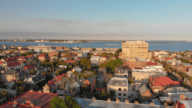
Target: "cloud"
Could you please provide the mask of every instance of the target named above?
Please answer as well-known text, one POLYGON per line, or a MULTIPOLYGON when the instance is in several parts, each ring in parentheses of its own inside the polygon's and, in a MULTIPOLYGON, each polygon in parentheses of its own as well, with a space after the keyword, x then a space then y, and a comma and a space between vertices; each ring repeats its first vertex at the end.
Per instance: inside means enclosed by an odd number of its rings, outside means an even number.
POLYGON ((171 39, 184 39, 192 39, 192 33, 191 28, 192 30, 192 24, 188 22, 166 23, 150 23, 136 22, 124 20, 115 20, 99 22, 90 21, 78 20, 53 19, 31 19, 33 20, 20 21, 22 22, 7 21, 0 25, 0 39, 7 38, 41 38, 46 39, 44 38, 49 38, 53 39, 55 38, 62 39, 66 38, 81 39, 106 39, 110 40, 117 39, 124 39, 149 40, 162 39, 160 40, 171 39))

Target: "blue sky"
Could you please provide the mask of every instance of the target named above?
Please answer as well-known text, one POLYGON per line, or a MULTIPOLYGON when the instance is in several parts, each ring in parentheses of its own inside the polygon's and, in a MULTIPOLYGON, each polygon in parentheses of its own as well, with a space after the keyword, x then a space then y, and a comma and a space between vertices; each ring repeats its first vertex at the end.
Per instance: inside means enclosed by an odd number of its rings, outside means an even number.
POLYGON ((1 16, 0 25, 0 39, 9 38, 56 38, 63 39, 67 38, 84 39, 120 39, 151 40, 192 40, 192 0, 0 0, 0 18, 1 16))

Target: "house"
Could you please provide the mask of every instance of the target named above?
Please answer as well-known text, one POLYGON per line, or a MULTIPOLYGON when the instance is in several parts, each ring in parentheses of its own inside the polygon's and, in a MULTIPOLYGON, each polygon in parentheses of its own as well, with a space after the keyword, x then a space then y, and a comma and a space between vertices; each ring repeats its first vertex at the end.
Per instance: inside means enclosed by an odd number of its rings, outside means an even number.
POLYGON ((188 68, 192 68, 192 65, 189 63, 180 63, 179 65, 175 66, 174 66, 176 70, 183 72, 188 72, 188 68))
POLYGON ((38 59, 41 61, 43 61, 48 57, 44 54, 40 54, 38 57, 38 59))
POLYGON ((80 91, 80 89, 82 85, 85 80, 83 77, 81 78, 73 84, 73 87, 75 87, 75 90, 73 94, 78 94, 80 91))
POLYGON ((30 65, 28 66, 26 66, 22 69, 26 70, 30 70, 36 68, 34 66, 30 65))
POLYGON ((168 77, 157 77, 155 78, 149 78, 149 88, 153 91, 151 92, 157 93, 163 90, 167 87, 178 86, 180 85, 179 81, 174 81, 168 77))
POLYGON ((50 51, 49 53, 48 51, 48 56, 52 58, 55 58, 56 59, 60 57, 61 53, 60 51, 50 51))
POLYGON ((29 77, 30 75, 27 71, 21 70, 20 71, 8 69, 5 67, 6 68, 1 68, 0 73, 1 73, 0 76, 0 81, 3 82, 9 82, 13 80, 17 81, 21 80, 20 81, 24 80, 25 77, 29 77))
POLYGON ((152 97, 152 92, 151 94, 150 90, 146 85, 145 83, 139 90, 139 99, 141 102, 150 101, 152 97))
POLYGON ((49 82, 45 84, 47 85, 43 86, 43 92, 48 93, 53 93, 54 91, 54 89, 55 91, 57 86, 54 81, 50 80, 52 81, 47 81, 49 82))
POLYGON ((89 90, 87 91, 92 92, 94 92, 92 91, 96 89, 96 77, 94 76, 92 77, 90 77, 85 80, 82 85, 82 87, 88 88, 89 90))
POLYGON ((168 95, 170 93, 183 93, 190 92, 190 90, 183 87, 178 86, 180 87, 175 86, 177 87, 171 87, 163 90, 163 93, 164 95, 168 95))
POLYGON ((78 67, 74 67, 72 70, 72 72, 77 71, 80 75, 82 71, 82 69, 78 67))
POLYGON ((66 60, 63 62, 70 63, 75 63, 75 60, 66 60))
POLYGON ((59 95, 56 93, 44 93, 40 91, 39 92, 33 91, 27 91, 22 94, 14 98, 2 105, 0 105, 1 108, 31 108, 29 107, 38 108, 46 108, 50 107, 50 106, 49 102, 51 101, 53 97, 57 97, 59 95))
POLYGON ((128 95, 128 79, 126 78, 114 77, 112 78, 111 78, 107 84, 107 92, 110 92, 111 90, 115 92, 115 94, 114 101, 116 98, 119 99, 119 101, 124 102, 126 99, 127 101, 128 95))
POLYGON ((34 75, 24 79, 24 83, 25 82, 31 85, 35 85, 39 83, 40 82, 44 81, 45 80, 45 76, 41 74, 37 74, 35 75, 34 75))
POLYGON ((121 68, 123 67, 117 67, 115 68, 114 77, 123 77, 128 78, 128 70, 126 69, 121 68))
POLYGON ((148 67, 144 67, 141 69, 132 69, 132 78, 135 80, 148 80, 148 78, 154 76, 152 77, 157 76, 166 76, 166 73, 164 71, 162 66, 146 66, 148 67))

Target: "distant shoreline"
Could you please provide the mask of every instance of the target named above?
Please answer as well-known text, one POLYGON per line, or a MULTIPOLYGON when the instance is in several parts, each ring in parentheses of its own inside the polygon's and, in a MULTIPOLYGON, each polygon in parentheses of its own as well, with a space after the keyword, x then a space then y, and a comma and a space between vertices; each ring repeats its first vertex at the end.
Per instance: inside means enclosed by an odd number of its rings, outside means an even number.
MULTIPOLYGON (((151 44, 163 44, 161 45, 166 44, 179 44, 177 43, 148 43, 151 44)), ((123 45, 121 44, 105 44, 108 45, 123 45)))

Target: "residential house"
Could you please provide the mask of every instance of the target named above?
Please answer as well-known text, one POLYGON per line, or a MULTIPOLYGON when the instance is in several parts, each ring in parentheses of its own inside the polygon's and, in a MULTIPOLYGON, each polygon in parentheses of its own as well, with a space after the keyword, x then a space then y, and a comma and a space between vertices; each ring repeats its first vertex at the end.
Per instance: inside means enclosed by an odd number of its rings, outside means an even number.
POLYGON ((5 67, 6 68, 1 68, 0 73, 1 71, 0 77, 0 81, 3 82, 9 82, 13 80, 17 81, 21 81, 24 80, 25 77, 29 77, 30 75, 27 71, 21 70, 20 71, 8 69, 5 67))
POLYGON ((44 54, 42 54, 38 56, 38 59, 41 61, 43 61, 47 59, 47 56, 44 54))
POLYGON ((90 77, 85 80, 82 85, 82 87, 88 88, 89 90, 89 92, 93 92, 96 88, 96 77, 94 76, 92 77, 90 77))
POLYGON ((172 87, 164 89, 163 92, 164 95, 168 95, 170 93, 183 93, 190 92, 190 90, 180 86, 179 87, 175 86, 176 87, 172 87))
POLYGON ((128 70, 126 69, 121 68, 123 67, 117 67, 115 68, 114 77, 123 77, 128 78, 128 70))
POLYGON ((162 66, 146 66, 148 67, 144 67, 141 69, 132 69, 132 78, 135 80, 148 80, 149 77, 154 76, 166 76, 166 72, 165 74, 164 70, 162 66))
POLYGON ((179 64, 180 65, 174 66, 177 71, 186 72, 188 72, 188 68, 192 68, 192 65, 189 63, 181 63, 179 64))
POLYGON ((152 97, 152 93, 151 93, 149 88, 148 88, 146 84, 145 84, 140 88, 139 93, 139 99, 141 102, 150 101, 152 97))
POLYGON ((38 84, 40 82, 41 82, 45 80, 45 76, 41 74, 38 74, 34 75, 24 79, 24 83, 25 82, 28 84, 33 85, 31 86, 38 84))
POLYGON ((77 71, 80 75, 82 71, 83 70, 79 67, 74 67, 72 70, 72 72, 77 71))
POLYGON ((107 92, 110 92, 112 89, 115 93, 114 101, 116 98, 119 99, 121 102, 127 100, 128 96, 128 79, 126 78, 114 77, 112 78, 111 78, 107 84, 107 92))
POLYGON ((177 86, 181 85, 180 84, 179 81, 174 81, 168 77, 156 77, 152 78, 149 78, 149 88, 153 91, 151 92, 157 93, 163 90, 168 87, 177 86))
POLYGON ((85 80, 83 77, 81 78, 77 81, 74 83, 73 84, 73 88, 74 86, 75 90, 73 94, 74 95, 80 93, 80 89, 82 85, 85 80))

